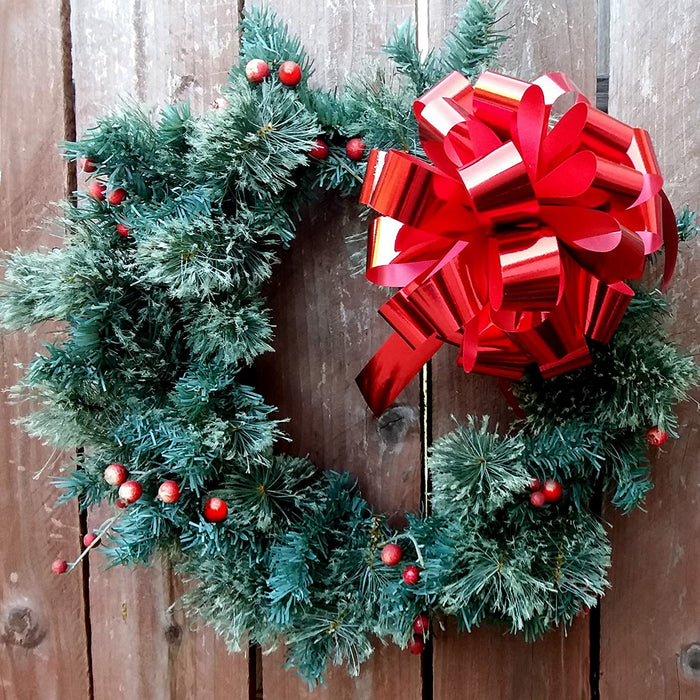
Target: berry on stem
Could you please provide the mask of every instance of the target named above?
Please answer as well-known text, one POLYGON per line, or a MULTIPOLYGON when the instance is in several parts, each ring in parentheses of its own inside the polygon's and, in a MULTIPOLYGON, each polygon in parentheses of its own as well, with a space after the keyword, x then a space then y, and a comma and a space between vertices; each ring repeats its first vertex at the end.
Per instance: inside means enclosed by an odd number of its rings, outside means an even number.
POLYGON ((87 533, 83 536, 83 543, 86 549, 87 548, 91 546, 98 538, 94 533, 91 532, 87 533))
POLYGON ((250 82, 257 83, 261 82, 270 75, 270 68, 267 62, 261 59, 253 59, 248 61, 245 67, 245 73, 247 78, 250 82))
POLYGON ((105 197, 106 187, 104 184, 98 181, 92 181, 89 185, 87 191, 89 196, 93 199, 97 201, 104 200, 105 197))
POLYGON ((116 230, 119 235, 125 238, 129 236, 130 227, 127 225, 123 223, 118 223, 116 226, 116 230))
POLYGON ((667 431, 660 429, 657 425, 648 430, 646 435, 646 439, 649 445, 657 447, 661 446, 667 442, 668 436, 667 431))
POLYGON ((427 633, 429 629, 430 622, 429 618, 427 614, 424 613, 417 616, 414 620, 413 625, 413 629, 414 633, 419 635, 423 635, 427 633))
POLYGON ((533 506, 538 508, 544 506, 546 501, 545 494, 541 491, 537 491, 532 493, 530 497, 530 501, 533 506))
POLYGON ((103 477, 106 482, 112 486, 120 486, 126 481, 128 474, 126 467, 122 464, 114 463, 107 466, 104 471, 103 477))
POLYGON ((313 147, 309 153, 310 156, 318 160, 325 160, 328 156, 329 150, 327 145, 324 141, 320 139, 315 140, 316 145, 313 147))
POLYGON ((381 558, 384 564, 388 566, 393 566, 399 563, 402 557, 402 550, 400 546, 394 543, 389 543, 383 547, 381 554, 381 558))
POLYGON ((348 156, 351 160, 356 161, 362 160, 365 152, 366 146, 360 138, 354 138, 350 139, 346 145, 346 152, 348 156))
POLYGON ((553 479, 547 479, 542 486, 542 492, 547 503, 556 503, 561 499, 563 490, 562 489, 562 485, 557 481, 553 479))
POLYGON ((404 582, 408 585, 414 585, 418 582, 420 575, 420 570, 416 565, 411 565, 406 567, 403 573, 403 578, 404 582))
POLYGON ((127 504, 126 502, 120 499, 118 499, 115 503, 116 507, 122 509, 126 508, 127 504))
POLYGON ((533 477, 530 482, 529 489, 532 491, 539 491, 541 487, 541 484, 539 479, 535 477, 533 477))
POLYGON ((157 494, 158 499, 165 503, 173 503, 179 500, 181 494, 179 486, 174 480, 167 480, 160 485, 157 494))
POLYGON ((228 512, 228 507, 225 501, 216 497, 210 497, 205 505, 203 513, 206 520, 210 522, 220 522, 226 519, 228 512))
POLYGON ((285 85, 292 87, 298 85, 302 78, 302 72, 300 67, 296 62, 290 61, 284 61, 279 68, 278 73, 280 81, 285 85))
POLYGON ((127 504, 137 501, 141 496, 143 492, 141 484, 132 480, 130 480, 125 482, 120 486, 118 491, 119 499, 127 504))
POLYGON ((64 560, 56 559, 52 564, 51 569, 54 574, 62 574, 66 572, 68 568, 68 563, 64 560))
POLYGON ((416 636, 408 643, 407 648, 410 653, 416 655, 421 654, 425 648, 425 644, 422 637, 416 636))
POLYGON ((96 171, 97 167, 94 162, 87 158, 80 158, 78 162, 79 168, 82 172, 88 173, 92 173, 96 171))
POLYGON ((123 188, 118 188, 109 193, 107 197, 108 202, 112 205, 118 205, 122 203, 126 196, 126 192, 123 188))

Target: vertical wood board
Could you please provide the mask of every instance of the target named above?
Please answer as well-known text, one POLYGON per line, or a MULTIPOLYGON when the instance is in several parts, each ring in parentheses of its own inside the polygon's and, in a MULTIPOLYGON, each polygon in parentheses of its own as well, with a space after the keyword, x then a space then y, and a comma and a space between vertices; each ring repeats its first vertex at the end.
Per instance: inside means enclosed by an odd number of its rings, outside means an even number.
MULTIPOLYGON (((348 237, 367 228, 358 218, 359 206, 329 197, 315 204, 300 223, 297 239, 276 270, 269 295, 276 327, 275 353, 258 361, 256 387, 292 421, 283 427, 293 440, 279 448, 294 454, 308 454, 320 466, 354 473, 358 478, 362 492, 377 510, 400 516, 401 511, 420 508, 420 446, 418 382, 414 381, 379 421, 370 414, 354 382, 354 377, 391 331, 375 311, 387 297, 360 275, 352 275, 350 257, 363 244, 348 244, 348 237)), ((313 0, 303 5, 285 0, 268 3, 299 36, 316 64, 315 85, 342 87, 349 72, 357 72, 374 60, 394 25, 413 13, 413 3, 403 2, 374 3, 364 0, 350 4, 313 0)), ((372 658, 362 666, 359 678, 351 680, 344 669, 335 669, 328 674, 327 687, 310 692, 298 678, 283 670, 284 652, 263 656, 263 692, 269 700, 394 698, 398 696, 416 700, 421 697, 420 659, 396 648, 378 646, 372 658)))
MULTIPOLYGON (((47 479, 67 457, 28 437, 13 421, 29 412, 31 406, 10 404, 5 394, 0 405, 0 461, 3 477, 0 506, 4 524, 0 554, 0 638, 2 642, 0 658, 0 693, 3 698, 86 698, 89 686, 81 569, 69 577, 51 574, 51 562, 57 558, 74 559, 80 548, 79 520, 75 503, 55 509, 56 492, 47 479)), ((56 213, 49 203, 63 197, 67 168, 55 146, 64 136, 63 40, 61 2, 26 1, 0 4, 0 82, 3 92, 0 109, 0 246, 5 249, 33 249, 57 244, 44 226, 45 220, 56 213), (40 43, 30 40, 39 30, 44 40, 40 43)), ((15 363, 28 363, 40 348, 38 338, 19 333, 0 336, 0 346, 3 389, 17 382, 22 373, 15 363)), ((52 336, 52 328, 40 329, 41 338, 48 341, 52 336)))
MULTIPOLYGON (((448 624, 446 632, 438 632, 434 641, 433 670, 435 700, 480 700, 487 697, 508 700, 578 698, 589 698, 589 652, 587 619, 576 620, 567 637, 561 630, 552 631, 536 643, 528 643, 520 636, 512 636, 502 629, 484 627, 471 633, 458 633, 453 624, 448 624)), ((531 0, 512 0, 504 5, 504 15, 498 26, 510 37, 501 49, 497 70, 528 80, 550 71, 566 71, 589 97, 594 97, 596 81, 596 4, 582 0, 556 0, 544 3, 531 0)), ((430 399, 433 440, 454 428, 453 416, 459 421, 465 420, 467 414, 491 416, 491 427, 498 423, 503 431, 511 421, 512 416, 494 378, 466 374, 456 366, 456 348, 443 347, 431 362, 432 390, 430 399)), ((430 1, 428 36, 431 47, 436 47, 454 26, 456 13, 463 6, 460 0, 430 1)))
MULTIPOLYGON (((698 543, 700 532, 700 426, 696 400, 679 407, 681 439, 669 441, 653 459, 654 490, 648 495, 646 509, 625 517, 607 506, 605 516, 612 524, 613 562, 610 590, 601 605, 601 697, 695 698, 700 696, 700 586, 700 561, 698 543)), ((666 183, 665 188, 677 210, 687 203, 696 211, 700 206, 700 141, 697 136, 697 121, 700 110, 700 52, 696 40, 700 27, 700 6, 696 1, 649 4, 638 0, 610 0, 610 114, 650 132, 666 183)), ((700 288, 697 281, 700 258, 696 242, 681 245, 680 263, 669 293, 677 313, 672 325, 673 335, 681 347, 697 356, 700 348, 700 288)))
MULTIPOLYGON (((105 0, 72 0, 73 57, 78 135, 91 126, 100 115, 120 108, 126 101, 135 100, 155 109, 165 104, 188 99, 195 113, 201 112, 214 99, 237 53, 238 12, 236 2, 171 2, 167 0, 133 0, 118 4, 105 0)), ((182 594, 182 586, 166 564, 133 571, 120 567, 104 571, 100 553, 91 554, 90 607, 95 694, 97 700, 116 697, 171 698, 249 698, 248 661, 246 654, 228 655, 223 642, 207 627, 195 632, 178 607, 174 613, 168 609, 182 594)), ((111 515, 110 507, 90 515, 90 525, 94 528, 111 515)))

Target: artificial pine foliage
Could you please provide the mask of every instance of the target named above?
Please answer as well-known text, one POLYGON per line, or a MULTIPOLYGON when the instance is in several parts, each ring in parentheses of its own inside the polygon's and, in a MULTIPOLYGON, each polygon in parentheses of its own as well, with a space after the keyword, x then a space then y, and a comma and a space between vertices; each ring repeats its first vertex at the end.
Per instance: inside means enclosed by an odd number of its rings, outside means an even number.
MULTIPOLYGON (((102 119, 79 142, 63 144, 68 159, 89 159, 92 182, 104 183, 105 200, 78 193, 77 207, 65 204, 60 222, 66 245, 51 251, 9 254, 0 302, 0 321, 9 330, 27 330, 48 320, 61 321, 65 332, 34 359, 13 395, 40 405, 23 420, 28 431, 61 448, 85 448, 56 480, 64 501, 76 498, 85 509, 103 502, 115 504, 115 513, 96 533, 113 563, 148 562, 159 551, 170 556, 193 585, 183 600, 188 611, 205 619, 236 650, 253 641, 267 647, 286 639, 289 663, 312 685, 321 680, 329 663, 345 664, 352 674, 370 654, 375 636, 421 651, 413 624, 420 615, 453 614, 466 630, 490 620, 532 638, 595 604, 605 588, 610 549, 603 525, 589 507, 599 485, 626 511, 639 504, 651 486, 644 433, 652 425, 676 435, 673 408, 697 379, 697 367, 670 343, 661 319, 669 307, 660 292, 640 290, 610 345, 593 345, 593 365, 546 381, 533 371, 514 390, 527 416, 502 435, 484 419, 470 418, 435 443, 430 458, 433 513, 409 516, 406 529, 396 532, 363 500, 350 476, 318 469, 307 460, 276 453, 284 430, 271 405, 242 379, 247 365, 270 348, 272 324, 261 293, 281 249, 291 243, 300 206, 324 190, 356 194, 366 166, 346 156, 346 142, 359 136, 367 147, 421 152, 415 120, 407 119, 414 99, 452 68, 473 76, 492 63, 503 36, 496 31, 499 4, 468 0, 444 49, 420 57, 411 24, 402 25, 384 49, 395 65, 352 80, 344 95, 308 88, 312 65, 297 39, 267 11, 248 9, 242 27, 241 64, 234 67, 216 109, 196 118, 185 104, 166 107, 155 121, 135 105, 102 119), (106 466, 122 463, 144 494, 121 509, 116 488, 104 480, 106 466), (563 494, 534 507, 530 489, 533 479, 563 487, 563 494), (294 61, 302 71, 298 85, 282 85, 276 73, 284 61, 294 61), (219 523, 206 518, 204 505, 211 497, 223 499, 230 515, 219 523), (253 58, 267 62, 271 73, 261 81, 247 79, 244 67, 253 58), (177 483, 179 497, 170 503, 157 496, 161 484, 177 483), (326 159, 308 157, 320 137, 330 148, 326 159), (399 560, 389 567, 380 555, 390 541, 399 560), (407 567, 418 567, 417 581, 408 586, 403 575, 407 567), (121 188, 127 195, 119 204, 110 203, 109 194, 121 188)), ((678 218, 684 241, 698 231, 692 214, 686 211, 678 218)))

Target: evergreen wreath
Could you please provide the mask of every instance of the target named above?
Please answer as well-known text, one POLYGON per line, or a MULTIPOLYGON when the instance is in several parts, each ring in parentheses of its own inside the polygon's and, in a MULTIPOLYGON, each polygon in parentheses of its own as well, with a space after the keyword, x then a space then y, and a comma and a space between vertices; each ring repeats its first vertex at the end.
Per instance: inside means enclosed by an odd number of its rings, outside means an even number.
MULTIPOLYGON (((269 11, 249 10, 242 24, 241 60, 211 112, 194 118, 185 104, 165 107, 155 122, 138 106, 101 119, 79 142, 64 144, 65 154, 91 176, 87 191, 64 205, 59 224, 66 232, 65 246, 47 251, 9 254, 0 304, 1 321, 6 329, 25 330, 49 320, 61 321, 66 332, 34 359, 13 396, 36 401, 41 406, 22 421, 29 433, 63 449, 84 448, 56 482, 63 492, 61 502, 77 498, 83 510, 107 501, 116 513, 86 540, 82 556, 101 543, 112 564, 138 564, 164 551, 196 585, 184 596, 186 610, 206 620, 235 649, 251 641, 266 647, 285 639, 289 663, 312 685, 323 679, 328 662, 345 665, 353 675, 372 651, 372 637, 387 638, 419 654, 433 615, 453 615, 466 630, 488 620, 502 623, 531 639, 555 625, 567 625, 604 593, 611 552, 604 526, 590 506, 600 488, 625 512, 641 504, 652 485, 646 443, 660 445, 678 429, 673 409, 698 378, 698 367, 672 344, 662 322, 672 309, 659 290, 639 288, 610 344, 591 343, 592 365, 545 380, 533 369, 513 390, 525 415, 504 434, 474 416, 434 443, 429 460, 432 489, 432 513, 408 516, 407 528, 395 531, 360 495, 351 475, 317 469, 309 460, 272 453, 283 433, 270 405, 240 378, 244 368, 269 347, 273 327, 260 290, 271 275, 278 250, 291 244, 300 207, 322 189, 356 195, 364 173, 366 148, 395 148, 421 155, 416 122, 406 118, 415 99, 452 69, 472 77, 491 64, 504 37, 496 31, 498 4, 469 0, 443 50, 419 56, 411 22, 399 26, 385 49, 396 68, 353 80, 342 96, 308 87, 311 64, 300 43, 269 11)), ((681 240, 691 239, 698 229, 687 210, 678 218, 681 240)), ((53 568, 59 574, 75 565, 58 559, 53 568)))

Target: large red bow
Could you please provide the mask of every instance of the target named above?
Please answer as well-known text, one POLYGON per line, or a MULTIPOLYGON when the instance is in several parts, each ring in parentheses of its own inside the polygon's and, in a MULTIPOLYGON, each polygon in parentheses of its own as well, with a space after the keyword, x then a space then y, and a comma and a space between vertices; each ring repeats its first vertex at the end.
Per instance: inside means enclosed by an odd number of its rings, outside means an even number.
POLYGON ((432 164, 400 151, 371 152, 360 200, 380 213, 369 230, 367 278, 378 285, 402 288, 378 311, 396 330, 356 379, 373 413, 381 414, 444 342, 460 346, 458 363, 466 370, 513 379, 520 378, 527 364, 535 362, 546 377, 590 363, 586 338, 608 343, 634 293, 623 280, 641 277, 647 255, 665 245, 664 285, 668 282, 675 266, 678 241, 674 217, 647 131, 630 127, 594 108, 563 73, 548 74, 531 83, 485 71, 473 86, 460 73, 452 72, 413 104, 423 147, 432 164), (565 93, 575 94, 575 104, 548 130, 552 104, 565 93))

